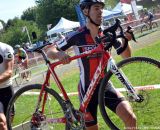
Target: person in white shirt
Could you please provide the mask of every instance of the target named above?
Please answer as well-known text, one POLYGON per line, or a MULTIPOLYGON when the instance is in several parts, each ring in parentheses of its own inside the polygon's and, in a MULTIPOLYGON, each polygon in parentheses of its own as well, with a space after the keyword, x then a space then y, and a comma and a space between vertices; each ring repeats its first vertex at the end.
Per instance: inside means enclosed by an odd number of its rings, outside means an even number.
POLYGON ((12 47, 5 43, 0 42, 0 130, 7 130, 7 128, 6 117, 5 117, 7 109, 8 104, 13 94, 12 80, 11 78, 13 70, 14 60, 14 51, 12 47))

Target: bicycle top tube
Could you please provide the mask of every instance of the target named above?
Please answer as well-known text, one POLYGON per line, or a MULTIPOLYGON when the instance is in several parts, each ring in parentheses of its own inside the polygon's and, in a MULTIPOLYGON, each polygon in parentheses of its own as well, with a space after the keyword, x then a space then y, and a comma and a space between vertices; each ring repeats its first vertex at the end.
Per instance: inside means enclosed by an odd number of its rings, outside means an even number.
MULTIPOLYGON (((71 61, 76 60, 76 59, 85 57, 91 55, 98 53, 102 54, 103 56, 103 53, 107 54, 108 57, 109 55, 109 53, 105 51, 104 50, 104 46, 101 44, 99 44, 96 48, 85 52, 78 55, 73 56, 68 59, 71 61)), ((51 65, 52 68, 56 67, 57 65, 64 64, 60 61, 56 61, 58 62, 53 62, 51 65)))

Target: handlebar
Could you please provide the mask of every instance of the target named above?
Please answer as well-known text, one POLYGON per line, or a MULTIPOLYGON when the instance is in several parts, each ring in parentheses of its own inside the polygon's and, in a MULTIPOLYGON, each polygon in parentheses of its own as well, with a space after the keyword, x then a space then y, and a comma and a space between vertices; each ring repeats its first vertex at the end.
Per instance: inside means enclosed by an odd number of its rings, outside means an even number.
MULTIPOLYGON (((125 39, 124 33, 123 29, 121 25, 121 21, 118 19, 117 18, 115 24, 108 28, 103 31, 104 36, 102 37, 98 37, 98 35, 95 39, 97 43, 97 44, 104 43, 105 45, 105 50, 107 50, 114 45, 117 44, 117 38, 123 38, 125 39), (116 32, 119 27, 120 31, 120 34, 118 35, 116 35, 116 32)), ((129 44, 125 42, 122 48, 121 46, 117 51, 117 54, 121 54, 126 48, 128 45, 129 44)), ((129 26, 128 25, 127 30, 126 32, 130 33, 132 37, 132 39, 136 42, 132 29, 132 28, 133 27, 129 26)))

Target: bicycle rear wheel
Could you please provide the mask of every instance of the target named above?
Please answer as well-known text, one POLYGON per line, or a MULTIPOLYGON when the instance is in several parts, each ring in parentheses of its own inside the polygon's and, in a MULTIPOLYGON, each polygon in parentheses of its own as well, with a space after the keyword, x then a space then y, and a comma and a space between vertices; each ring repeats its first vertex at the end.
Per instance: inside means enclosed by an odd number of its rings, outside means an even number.
POLYGON ((158 27, 158 23, 156 22, 152 22, 152 27, 153 29, 158 27))
POLYGON ((141 33, 143 33, 149 30, 148 26, 147 25, 143 25, 141 28, 141 33))
MULTIPOLYGON (((45 92, 49 93, 48 94, 48 97, 45 106, 45 111, 43 115, 40 110, 39 109, 39 113, 35 116, 34 115, 34 119, 38 120, 38 128, 36 129, 30 128, 33 127, 33 123, 31 123, 31 120, 33 116, 33 114, 35 115, 35 110, 37 103, 38 98, 41 88, 42 85, 38 84, 34 84, 36 85, 29 85, 22 88, 18 90, 12 98, 9 104, 7 112, 7 123, 9 130, 14 130, 14 128, 16 128, 22 130, 61 130, 67 130, 64 115, 65 107, 63 103, 63 99, 53 90, 48 88, 45 88, 45 92), (15 113, 14 111, 13 113, 13 108, 15 108, 15 113), (12 116, 13 114, 14 113, 14 117, 12 116), (57 123, 54 122, 58 121, 57 122, 57 123)), ((42 104, 41 102, 40 107, 40 108, 41 109, 42 104)))
POLYGON ((127 59, 120 62, 117 66, 121 69, 139 94, 143 97, 143 101, 142 102, 138 102, 134 101, 129 98, 127 93, 122 84, 117 78, 116 76, 111 73, 111 72, 107 73, 102 82, 99 93, 99 104, 101 113, 103 117, 103 118, 110 128, 114 130, 124 130, 125 128, 124 124, 115 113, 110 110, 105 106, 105 102, 104 99, 108 97, 105 95, 105 91, 109 80, 110 81, 111 81, 116 88, 124 95, 126 100, 128 100, 133 109, 134 112, 137 117, 137 127, 140 129, 155 129, 159 128, 159 123, 160 117, 159 113, 160 107, 160 99, 159 101, 160 93, 160 77, 159 79, 160 71, 160 62, 157 61, 149 58, 141 57, 134 57, 127 59))

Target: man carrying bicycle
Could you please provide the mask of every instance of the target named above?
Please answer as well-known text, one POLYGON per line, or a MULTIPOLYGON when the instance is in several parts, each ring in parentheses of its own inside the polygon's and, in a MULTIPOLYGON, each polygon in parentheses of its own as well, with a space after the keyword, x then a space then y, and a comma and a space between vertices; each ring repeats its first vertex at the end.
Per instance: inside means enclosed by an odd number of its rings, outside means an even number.
POLYGON ((13 94, 12 84, 12 80, 11 78, 13 70, 14 58, 14 54, 13 54, 14 52, 12 47, 4 43, 0 42, 0 130, 7 130, 6 118, 5 117, 7 109, 8 104, 13 94))
MULTIPOLYGON (((102 12, 105 5, 104 0, 81 0, 80 2, 80 6, 84 14, 87 18, 86 22, 87 21, 85 26, 79 29, 73 34, 69 35, 71 36, 66 37, 66 42, 56 49, 55 47, 51 47, 49 51, 48 52, 48 56, 53 59, 58 59, 64 63, 64 64, 69 63, 69 55, 67 55, 64 51, 71 47, 72 46, 74 46, 75 53, 78 55, 79 54, 92 49, 96 47, 95 37, 98 36, 103 36, 103 32, 100 26, 102 23, 102 12)), ((130 105, 123 97, 121 93, 116 90, 115 89, 110 83, 107 87, 107 95, 110 96, 110 99, 107 99, 107 107, 111 109, 114 112, 121 118, 124 123, 127 130, 136 130, 136 117, 134 114, 130 105), (116 100, 111 100, 114 98, 116 100)), ((99 62, 101 55, 95 54, 91 56, 78 59, 78 62, 80 70, 80 81, 78 87, 80 101, 82 101, 91 81, 98 65, 99 65, 99 62)), ((88 130, 98 130, 97 117, 98 95, 98 91, 99 87, 96 88, 95 93, 94 93, 86 111, 85 116, 85 122, 87 129, 88 130)), ((120 43, 120 47, 122 45, 123 47, 123 40, 121 45, 120 43)), ((100 84, 97 85, 99 86, 100 84)))

